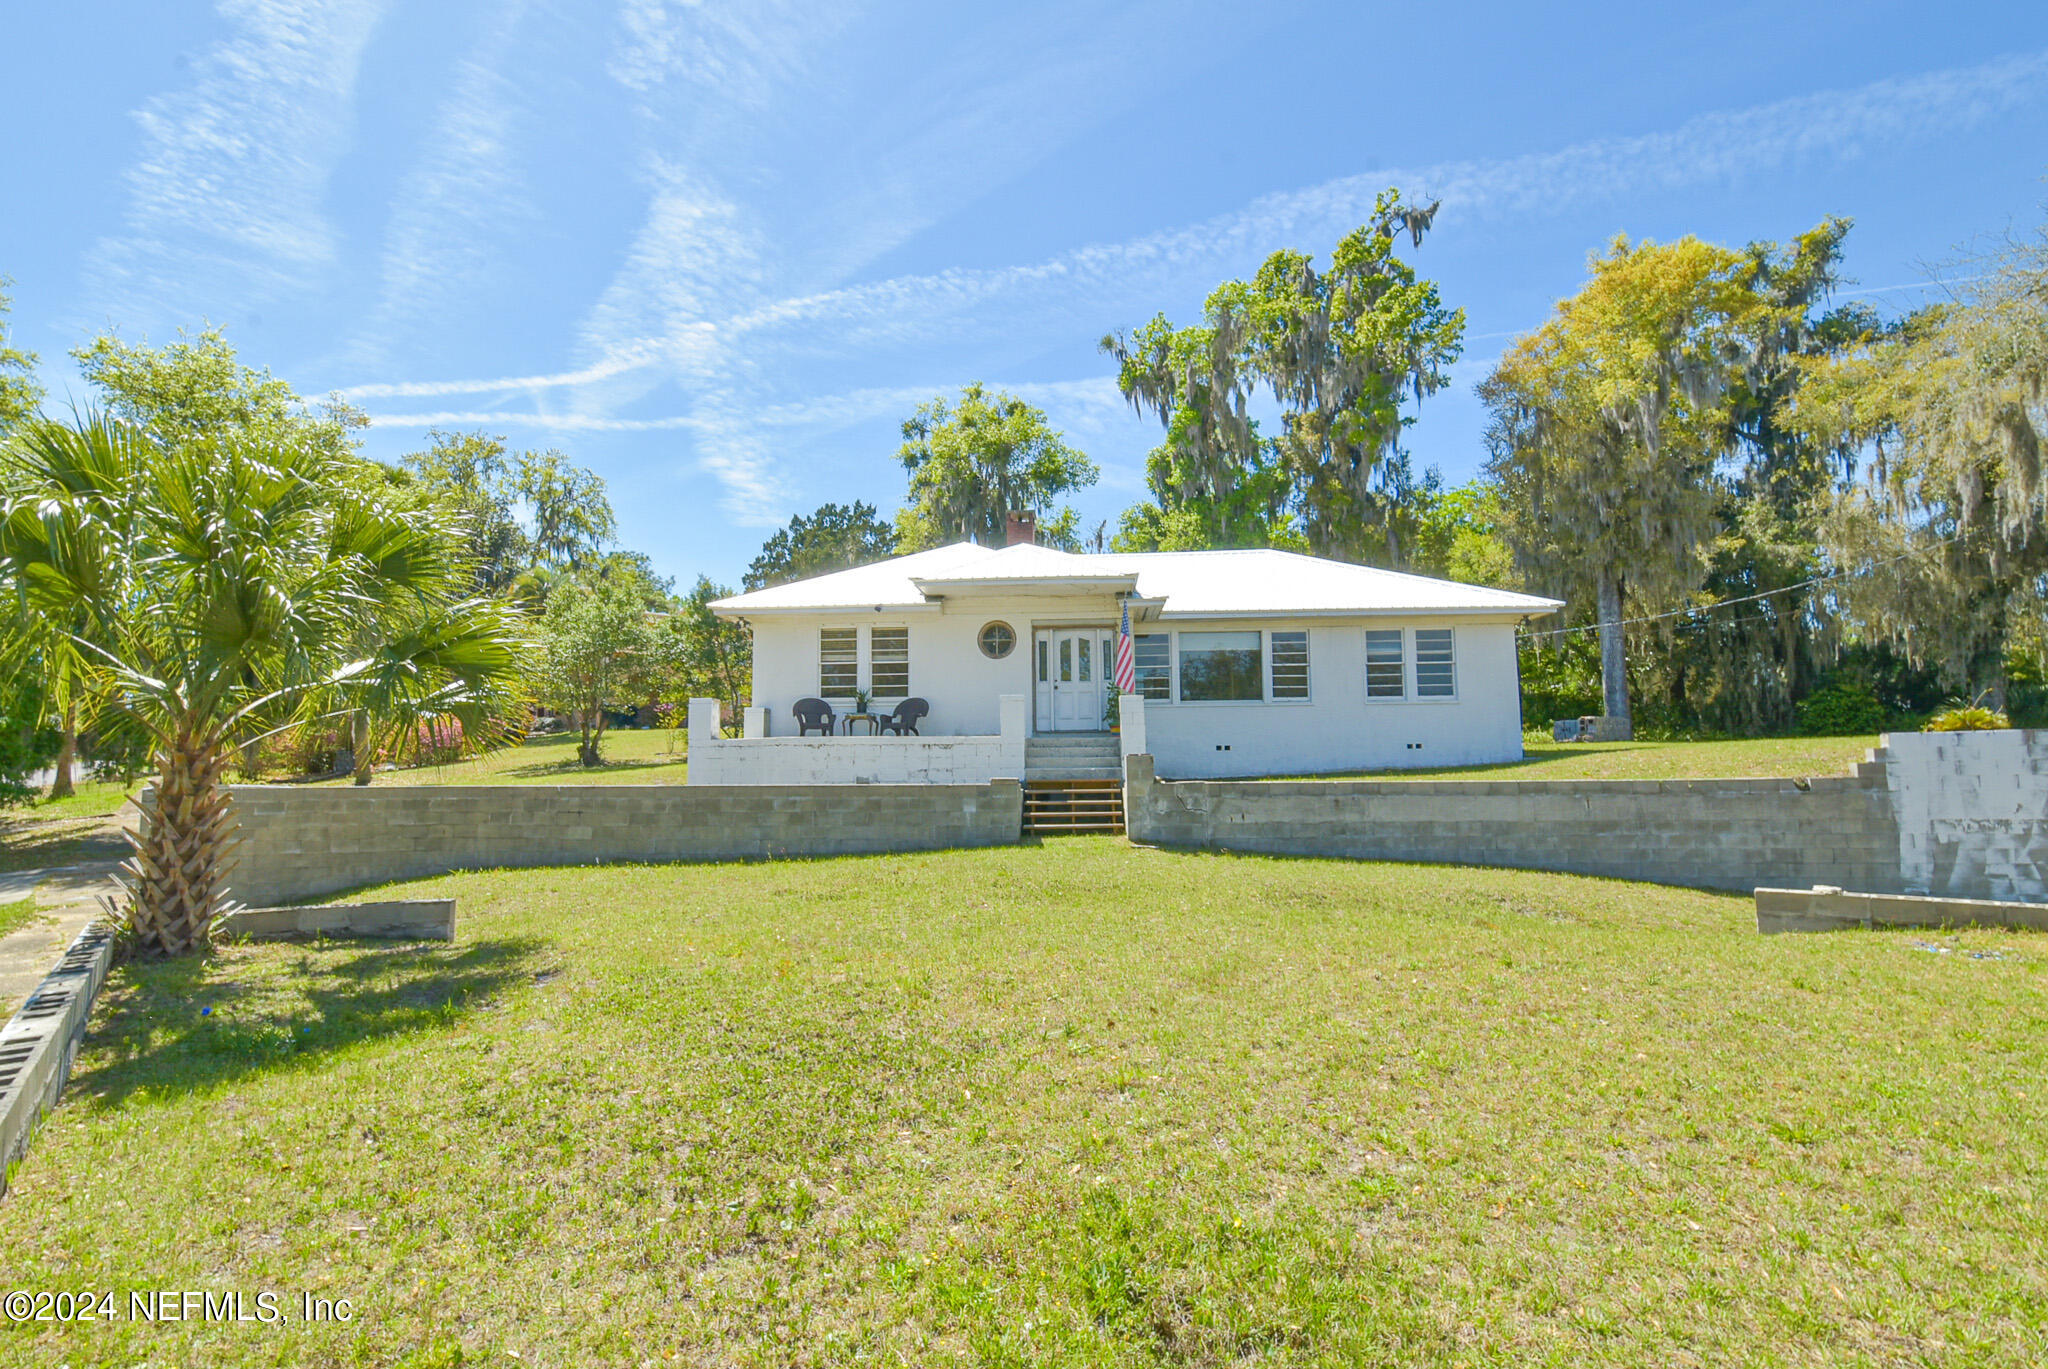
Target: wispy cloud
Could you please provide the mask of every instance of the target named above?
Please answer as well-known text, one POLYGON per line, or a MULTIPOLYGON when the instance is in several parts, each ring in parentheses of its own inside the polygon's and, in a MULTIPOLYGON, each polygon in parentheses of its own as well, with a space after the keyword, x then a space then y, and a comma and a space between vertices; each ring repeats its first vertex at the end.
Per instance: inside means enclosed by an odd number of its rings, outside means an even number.
POLYGON ((477 410, 452 410, 433 412, 371 415, 371 422, 380 427, 460 429, 488 429, 531 428, 550 431, 629 432, 686 429, 706 426, 703 421, 689 416, 679 416, 645 419, 622 419, 583 414, 477 410))
MULTIPOLYGON (((882 417, 900 417, 910 408, 959 388, 953 382, 936 380, 929 384, 866 388, 748 409, 745 423, 763 428, 843 428, 882 417)), ((526 427, 562 431, 644 431, 682 429, 717 431, 726 420, 704 414, 635 419, 588 414, 487 410, 449 411, 372 415, 372 422, 382 426, 417 428, 526 427)), ((1074 412, 1086 423, 1125 404, 1113 379, 1105 377, 1063 382, 990 383, 992 389, 1006 391, 1035 404, 1074 412)), ((377 386, 339 392, 345 398, 358 398, 377 386)))
POLYGON ((745 346, 745 320, 783 299, 836 285, 951 212, 987 193, 1160 81, 1188 73, 1171 55, 1212 0, 1053 0, 1016 15, 984 17, 970 42, 906 63, 901 77, 853 107, 836 67, 905 51, 900 34, 876 48, 878 29, 842 0, 750 0, 746 3, 659 4, 628 0, 612 75, 642 98, 649 124, 649 208, 629 253, 581 329, 580 352, 601 357, 644 346, 656 353, 647 368, 570 398, 578 412, 613 412, 665 385, 681 391, 702 428, 693 450, 726 487, 726 513, 750 521, 781 509, 788 454, 748 436, 790 360, 785 349, 843 355, 842 338, 787 336, 764 348, 745 346), (772 146, 779 175, 802 178, 800 197, 772 183, 749 154, 772 146), (1142 45, 1150 48, 1150 65, 1131 61, 1142 45))
POLYGON ((802 0, 743 0, 737 4, 712 0, 624 0, 619 9, 619 38, 607 69, 615 81, 631 90, 648 95, 675 84, 713 93, 723 101, 759 108, 805 70, 805 54, 816 42, 839 29, 857 13, 854 5, 806 3, 802 0))
MULTIPOLYGON (((948 271, 776 296, 769 287, 793 274, 737 203, 678 164, 654 163, 650 210, 626 262, 585 324, 581 350, 607 359, 562 376, 358 389, 356 395, 509 394, 566 388, 569 413, 378 415, 379 424, 455 426, 473 422, 573 431, 689 430, 703 465, 726 485, 728 514, 747 524, 786 517, 782 469, 790 443, 767 435, 810 426, 823 430, 893 414, 944 387, 889 386, 777 403, 778 378, 799 358, 875 359, 939 341, 961 346, 1017 338, 1067 338, 1136 316, 1250 267, 1277 246, 1328 243, 1366 218, 1376 192, 1390 184, 1445 202, 1438 226, 1575 213, 1642 193, 1726 183, 1954 134, 2038 104, 2048 92, 2048 52, 1696 118, 1669 132, 1591 141, 1542 155, 1383 168, 1256 200, 1210 220, 1001 269, 948 271), (682 390, 682 413, 666 417, 614 417, 664 383, 682 390)), ((1120 402, 1106 378, 1038 399, 1066 422, 1114 423, 1120 402)), ((770 80, 777 73, 748 67, 733 79, 770 80)))
POLYGON ((2048 96, 2048 52, 1697 118, 1670 132, 1582 143, 1559 151, 1510 159, 1472 160, 1417 167, 1392 166, 1262 198, 1228 214, 1122 243, 1092 246, 1029 265, 903 277, 774 302, 728 322, 731 332, 827 327, 848 348, 908 342, 985 318, 992 326, 1015 327, 1016 311, 1070 310, 1074 301, 1158 299, 1169 280, 1191 274, 1208 281, 1281 245, 1330 242, 1368 217, 1378 190, 1399 184, 1413 197, 1443 199, 1439 229, 1458 222, 1569 212, 1643 191, 1736 180, 1822 159, 1839 160, 1972 127, 2048 96))
POLYGON ((486 29, 469 54, 455 66, 419 162, 400 183, 382 250, 378 302, 348 352, 358 364, 384 356, 387 339, 407 333, 419 320, 448 316, 452 305, 481 283, 490 262, 489 240, 535 214, 522 186, 512 145, 521 107, 520 92, 504 67, 530 6, 522 0, 492 12, 486 29))
POLYGON ((335 261, 337 238, 323 206, 329 174, 348 143, 357 75, 364 50, 385 8, 383 0, 222 0, 219 9, 233 34, 198 61, 190 88, 150 100, 136 115, 144 147, 128 173, 125 230, 94 245, 87 275, 101 306, 124 317, 168 314, 176 322, 219 311, 223 301, 245 304, 311 289, 335 261))
POLYGON ((533 392, 592 384, 651 365, 657 354, 655 348, 643 346, 580 369, 552 374, 470 380, 368 383, 344 388, 336 392, 344 399, 352 401, 377 398, 438 397, 466 394, 533 392))

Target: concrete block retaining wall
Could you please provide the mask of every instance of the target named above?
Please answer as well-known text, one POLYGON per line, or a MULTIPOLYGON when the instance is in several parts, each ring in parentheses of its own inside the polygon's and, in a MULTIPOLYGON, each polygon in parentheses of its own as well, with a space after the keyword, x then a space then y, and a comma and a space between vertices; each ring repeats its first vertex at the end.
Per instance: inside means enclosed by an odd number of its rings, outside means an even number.
POLYGON ((1899 734, 1886 737, 1887 779, 1898 821, 1902 888, 1947 897, 2048 902, 2048 730, 2001 730, 1980 732, 1899 734))
POLYGON ((1881 765, 1858 766, 1862 774, 1805 781, 1762 779, 1667 781, 1298 781, 1157 781, 1148 755, 1127 757, 1126 821, 1133 840, 1171 847, 1553 870, 1700 887, 1749 891, 1758 885, 1832 884, 1884 892, 1900 889, 1897 828, 1881 765))
MULTIPOLYGON (((1861 892, 2048 902, 2048 731, 1899 735, 1849 776, 1663 781, 1158 781, 1150 754, 1127 753, 1126 819, 1133 840, 1171 847, 1543 869, 1729 890, 1830 885, 1861 892)), ((245 840, 231 884, 236 898, 253 905, 293 902, 361 886, 466 868, 848 854, 1016 843, 1020 838, 1023 794, 1015 779, 983 783, 505 787, 233 788, 245 840)))
POLYGON ((405 786, 374 787, 232 786, 241 838, 230 883, 233 898, 253 906, 287 903, 367 885, 476 868, 834 855, 1017 843, 1021 835, 1022 789, 1015 779, 971 785, 651 786, 405 786))
POLYGON ((0 1194, 6 1191, 6 1168, 26 1155, 34 1130, 45 1113, 56 1104, 73 1065, 76 1053, 111 961, 113 945, 112 929, 97 921, 85 927, 50 972, 0 1032, 0 1194))

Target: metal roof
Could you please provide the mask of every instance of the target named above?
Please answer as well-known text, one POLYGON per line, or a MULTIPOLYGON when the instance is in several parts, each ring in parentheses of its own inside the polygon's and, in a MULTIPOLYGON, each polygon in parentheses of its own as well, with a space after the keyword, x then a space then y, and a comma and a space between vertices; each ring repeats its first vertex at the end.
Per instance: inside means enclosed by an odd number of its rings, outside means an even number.
POLYGON ((1026 543, 997 550, 964 542, 719 600, 710 607, 724 616, 934 607, 946 594, 1015 590, 1127 592, 1158 605, 1161 618, 1481 614, 1521 616, 1545 614, 1562 606, 1561 601, 1268 549, 1080 555, 1026 543))

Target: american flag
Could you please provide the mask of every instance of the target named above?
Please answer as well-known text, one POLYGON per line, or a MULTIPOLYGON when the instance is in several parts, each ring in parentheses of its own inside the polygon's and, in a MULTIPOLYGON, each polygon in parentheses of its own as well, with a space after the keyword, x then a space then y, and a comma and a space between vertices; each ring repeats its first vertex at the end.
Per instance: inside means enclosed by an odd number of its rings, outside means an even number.
POLYGON ((1122 607, 1122 618, 1120 631, 1116 645, 1114 665, 1114 681, 1120 694, 1135 694, 1134 651, 1128 604, 1126 600, 1122 607))

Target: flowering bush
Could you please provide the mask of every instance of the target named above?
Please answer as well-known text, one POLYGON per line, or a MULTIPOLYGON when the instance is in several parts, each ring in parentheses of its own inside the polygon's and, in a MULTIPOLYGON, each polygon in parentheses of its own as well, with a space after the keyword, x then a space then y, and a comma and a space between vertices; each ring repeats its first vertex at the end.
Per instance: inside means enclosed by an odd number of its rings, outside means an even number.
POLYGON ((420 762, 435 764, 447 763, 458 759, 464 754, 466 738, 461 721, 452 716, 420 721, 415 729, 414 748, 420 762))
POLYGON ((1926 724, 1924 730, 1934 732, 1947 732, 2006 729, 2012 725, 2005 713, 1982 706, 1952 707, 1933 716, 1926 724))

